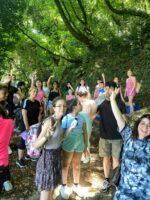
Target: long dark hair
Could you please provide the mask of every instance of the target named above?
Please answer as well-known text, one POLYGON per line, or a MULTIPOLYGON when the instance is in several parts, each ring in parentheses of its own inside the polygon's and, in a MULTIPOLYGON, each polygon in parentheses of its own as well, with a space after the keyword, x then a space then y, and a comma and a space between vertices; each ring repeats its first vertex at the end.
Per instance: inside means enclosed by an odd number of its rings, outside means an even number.
POLYGON ((4 105, 3 107, 0 103, 0 117, 1 115, 4 119, 8 119, 9 117, 7 111, 4 107, 4 105))
POLYGON ((76 97, 75 99, 69 100, 67 102, 67 109, 66 114, 73 112, 75 105, 76 107, 79 101, 76 97))
MULTIPOLYGON (((146 118, 150 120, 150 114, 145 114, 143 115, 135 122, 132 133, 132 137, 135 139, 138 139, 139 135, 138 130, 139 123, 143 120, 142 119, 146 118)), ((149 136, 145 137, 145 139, 149 139, 150 138, 150 134, 149 136)))

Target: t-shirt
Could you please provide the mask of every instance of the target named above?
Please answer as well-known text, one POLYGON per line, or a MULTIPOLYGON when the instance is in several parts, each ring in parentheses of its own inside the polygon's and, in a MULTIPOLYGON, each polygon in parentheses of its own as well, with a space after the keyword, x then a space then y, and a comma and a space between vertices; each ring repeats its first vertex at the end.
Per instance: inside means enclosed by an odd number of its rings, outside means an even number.
POLYGON ((73 117, 72 114, 68 113, 70 114, 67 114, 67 115, 63 117, 61 127, 67 129, 67 132, 71 126, 72 122, 76 119, 77 120, 77 124, 75 128, 74 129, 72 134, 76 134, 83 133, 83 125, 85 122, 85 120, 83 116, 79 113, 78 114, 76 117, 73 117))
POLYGON ((89 87, 87 86, 78 86, 77 89, 77 93, 80 93, 89 92, 89 87))
POLYGON ((49 88, 45 86, 43 86, 43 90, 44 92, 47 96, 47 98, 50 92, 49 88))
MULTIPOLYGON (((38 119, 40 111, 40 105, 39 101, 35 100, 34 102, 28 99, 25 99, 23 103, 22 109, 28 110, 27 111, 27 115, 29 126, 33 125, 34 124, 38 123, 38 119)), ((24 122, 21 129, 23 132, 25 129, 25 127, 24 122)))
POLYGON ((99 113, 101 118, 100 125, 100 138, 111 140, 122 139, 120 133, 118 131, 117 121, 116 120, 113 113, 110 102, 111 101, 105 100, 104 101, 101 105, 98 106, 98 115, 99 113))
POLYGON ((37 94, 36 99, 37 101, 42 102, 44 97, 44 91, 43 90, 39 90, 37 94))
POLYGON ((114 200, 123 200, 121 199, 130 200, 128 199, 137 200, 146 200, 150 199, 150 139, 144 140, 146 139, 136 139, 132 137, 132 131, 130 127, 126 126, 125 126, 123 130, 119 133, 121 134, 124 141, 124 145, 122 158, 121 167, 121 178, 114 197, 114 200))
POLYGON ((66 101, 68 101, 76 98, 75 97, 74 95, 73 95, 66 95, 66 101))
POLYGON ((11 119, 5 119, 1 117, 0 118, 0 166, 4 166, 2 165, 7 166, 8 164, 8 147, 11 135, 12 135, 14 126, 13 125, 13 120, 11 119))

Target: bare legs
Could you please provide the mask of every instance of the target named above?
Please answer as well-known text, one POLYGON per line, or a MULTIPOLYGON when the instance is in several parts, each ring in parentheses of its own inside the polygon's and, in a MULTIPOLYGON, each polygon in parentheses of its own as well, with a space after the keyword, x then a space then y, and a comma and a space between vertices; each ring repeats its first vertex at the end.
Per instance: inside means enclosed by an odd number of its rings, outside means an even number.
POLYGON ((41 191, 40 200, 52 200, 53 199, 53 195, 54 191, 49 191, 43 190, 45 191, 41 191))
MULTIPOLYGON (((111 169, 111 157, 108 156, 103 158, 103 162, 104 172, 105 178, 109 178, 111 169)), ((119 164, 119 160, 113 157, 112 158, 112 163, 113 161, 112 166, 114 170, 119 164)))
POLYGON ((62 166, 62 182, 63 184, 67 184, 67 179, 68 175, 69 167, 71 163, 72 160, 73 174, 74 183, 79 183, 80 175, 80 162, 82 154, 83 153, 73 152, 67 152, 63 151, 62 156, 63 163, 62 166))
POLYGON ((133 113, 134 111, 133 104, 133 100, 134 96, 128 96, 128 98, 130 109, 130 113, 133 113))

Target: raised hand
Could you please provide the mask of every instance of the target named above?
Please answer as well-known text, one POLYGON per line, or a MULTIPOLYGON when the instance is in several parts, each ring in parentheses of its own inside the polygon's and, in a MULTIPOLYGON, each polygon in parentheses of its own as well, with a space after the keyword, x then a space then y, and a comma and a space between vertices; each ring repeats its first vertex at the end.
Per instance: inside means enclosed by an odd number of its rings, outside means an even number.
POLYGON ((118 93, 119 95, 120 89, 121 88, 115 88, 114 92, 113 90, 110 97, 110 100, 114 100, 116 97, 118 93))

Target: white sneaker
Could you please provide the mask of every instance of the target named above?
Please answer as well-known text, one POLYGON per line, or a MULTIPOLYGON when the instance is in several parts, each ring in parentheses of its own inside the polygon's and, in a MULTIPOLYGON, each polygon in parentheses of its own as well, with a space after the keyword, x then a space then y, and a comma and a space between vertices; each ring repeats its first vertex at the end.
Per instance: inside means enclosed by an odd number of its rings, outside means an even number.
POLYGON ((4 190, 6 191, 10 191, 14 188, 13 187, 10 181, 8 180, 9 181, 5 181, 3 184, 4 190))
POLYGON ((9 145, 8 148, 8 153, 9 155, 12 154, 12 151, 9 145))
POLYGON ((63 199, 69 199, 70 194, 71 196, 72 191, 70 190, 71 189, 66 186, 61 186, 60 190, 60 194, 63 199))
POLYGON ((88 156, 85 156, 82 160, 83 163, 86 164, 90 162, 90 156, 86 155, 88 156))
POLYGON ((73 185, 73 191, 80 197, 84 197, 85 193, 83 189, 83 188, 80 187, 80 185, 73 185))

